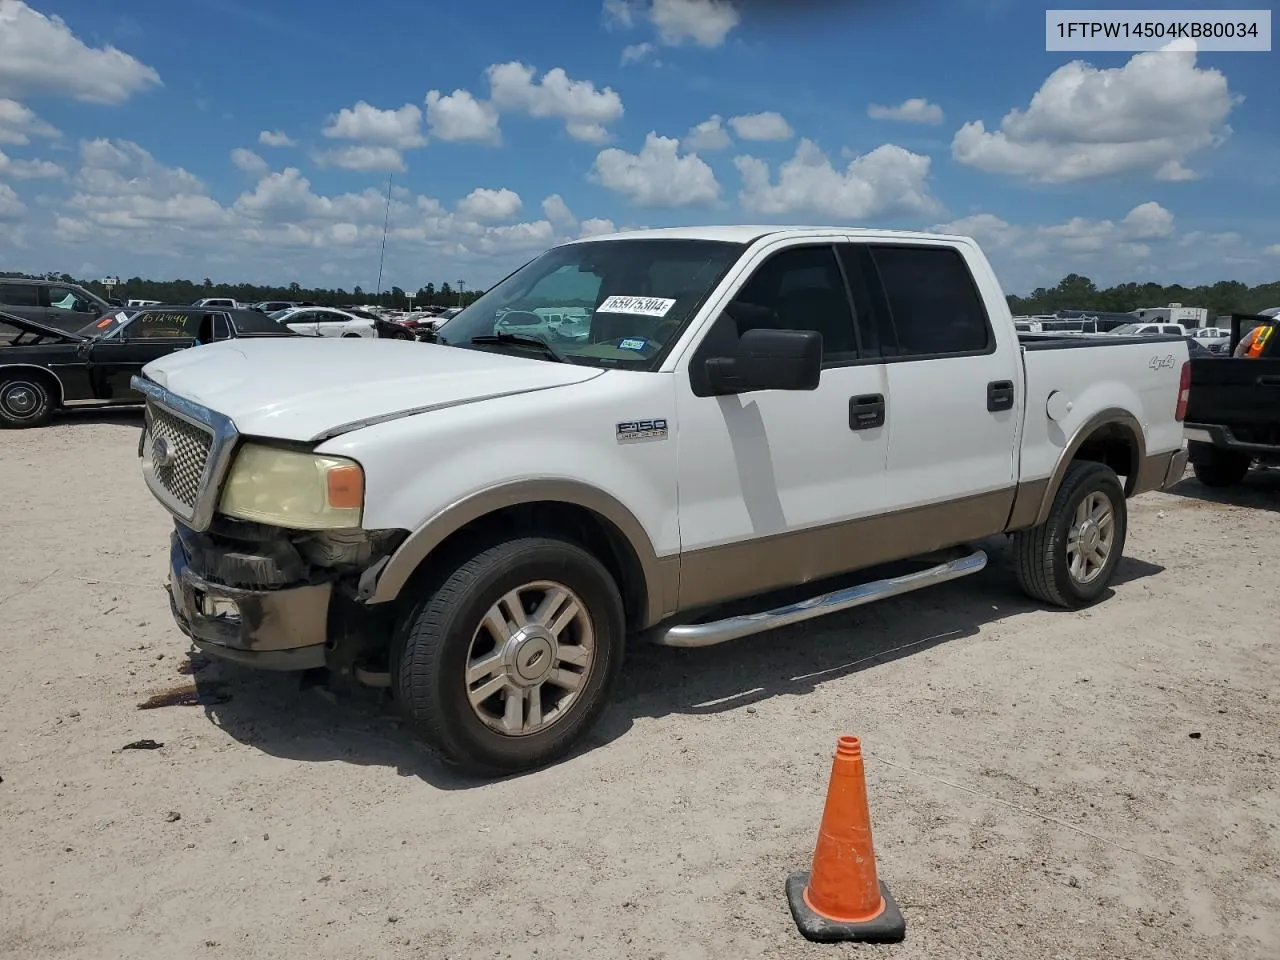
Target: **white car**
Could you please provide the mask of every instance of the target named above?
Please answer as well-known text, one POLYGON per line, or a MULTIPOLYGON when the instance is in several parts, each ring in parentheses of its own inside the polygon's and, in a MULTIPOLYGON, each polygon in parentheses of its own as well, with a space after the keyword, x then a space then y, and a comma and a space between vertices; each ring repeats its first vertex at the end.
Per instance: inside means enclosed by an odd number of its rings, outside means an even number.
POLYGON ((376 338, 375 320, 357 316, 335 308, 313 307, 298 307, 269 314, 272 318, 298 333, 309 336, 332 337, 359 337, 376 338))
POLYGON ((1015 578, 1030 597, 1071 610, 1103 601, 1126 546, 1127 497, 1172 485, 1184 473, 1183 422, 1190 381, 1187 341, 1181 337, 1117 338, 1017 334, 1003 290, 980 247, 968 237, 855 229, 729 226, 637 231, 564 243, 533 259, 438 329, 438 341, 410 345, 376 340, 343 350, 292 339, 217 343, 150 362, 132 384, 149 397, 139 451, 145 484, 176 519, 170 542, 170 586, 175 623, 203 652, 266 669, 328 668, 333 677, 387 687, 415 732, 451 762, 486 773, 538 767, 574 748, 598 719, 617 679, 629 637, 682 648, 713 645, 978 572, 988 562, 980 540, 1008 533, 1015 578), (499 329, 501 316, 590 304, 589 337, 552 344, 499 329), (857 586, 831 579, 861 570, 857 586))
POLYGON ((192 306, 201 307, 213 307, 233 309, 240 309, 242 306, 238 301, 232 298, 203 298, 195 302, 192 306))

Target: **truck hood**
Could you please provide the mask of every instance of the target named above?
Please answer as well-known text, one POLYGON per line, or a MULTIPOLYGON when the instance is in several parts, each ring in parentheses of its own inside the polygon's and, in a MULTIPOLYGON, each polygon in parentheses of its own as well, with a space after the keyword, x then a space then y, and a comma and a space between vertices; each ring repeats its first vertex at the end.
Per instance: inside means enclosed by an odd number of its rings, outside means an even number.
POLYGON ((440 345, 390 339, 301 337, 247 341, 237 339, 176 352, 144 366, 142 375, 179 396, 230 417, 242 434, 314 443, 376 423, 461 404, 581 383, 603 374, 600 369, 440 345))

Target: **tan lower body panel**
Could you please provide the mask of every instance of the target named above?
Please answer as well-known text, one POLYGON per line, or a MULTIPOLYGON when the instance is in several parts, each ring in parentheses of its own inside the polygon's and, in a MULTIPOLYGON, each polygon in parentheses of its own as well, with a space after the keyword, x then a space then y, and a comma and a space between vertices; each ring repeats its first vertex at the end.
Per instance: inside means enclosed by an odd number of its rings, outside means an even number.
POLYGON ((1016 498, 1014 487, 987 494, 880 515, 686 552, 682 555, 679 606, 685 611, 899 560, 1003 532, 1016 498))

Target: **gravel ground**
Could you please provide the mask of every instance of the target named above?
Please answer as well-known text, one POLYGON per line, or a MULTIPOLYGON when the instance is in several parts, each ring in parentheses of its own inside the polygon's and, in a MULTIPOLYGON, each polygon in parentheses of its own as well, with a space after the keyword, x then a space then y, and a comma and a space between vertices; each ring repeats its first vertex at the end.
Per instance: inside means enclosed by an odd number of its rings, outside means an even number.
POLYGON ((84 415, 40 431, 0 434, 0 639, 0 957, 36 958, 331 957, 784 958, 868 953, 905 958, 1270 958, 1280 957, 1280 703, 1276 571, 1280 563, 1280 473, 1259 473, 1242 489, 1212 495, 1193 480, 1132 502, 1128 550, 1112 597, 1086 613, 1045 611, 1017 594, 1003 544, 993 543, 993 564, 973 578, 783 632, 697 652, 633 647, 620 692, 589 748, 552 769, 495 783, 463 782, 436 765, 373 700, 333 699, 288 677, 190 661, 163 594, 168 518, 144 489, 135 463, 136 417, 84 415), (907 942, 890 947, 817 946, 802 941, 787 910, 782 883, 811 857, 836 736, 863 738, 879 868, 908 918, 907 942), (120 749, 144 737, 164 744, 154 751, 120 749), (155 695, 177 704, 140 710, 155 695))

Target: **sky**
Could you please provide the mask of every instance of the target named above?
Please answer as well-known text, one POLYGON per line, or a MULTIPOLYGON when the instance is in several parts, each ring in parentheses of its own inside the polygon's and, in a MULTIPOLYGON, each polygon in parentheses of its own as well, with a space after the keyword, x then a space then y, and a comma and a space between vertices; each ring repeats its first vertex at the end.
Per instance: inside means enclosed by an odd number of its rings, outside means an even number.
MULTIPOLYGON (((556 1, 328 0, 0 0, 0 270, 67 272, 89 280, 111 275, 375 289, 386 225, 383 289, 445 282, 481 290, 556 242, 618 230, 711 223, 828 224, 962 233, 980 241, 1009 292, 1022 294, 1077 271, 1103 286, 1127 281, 1194 284, 1232 278, 1252 284, 1280 280, 1280 65, 1276 52, 1045 52, 1045 6, 1014 0, 569 0, 556 1)), ((1170 5, 1129 0, 1130 10, 1170 5)), ((1240 6, 1197 0, 1199 9, 1240 6)))

